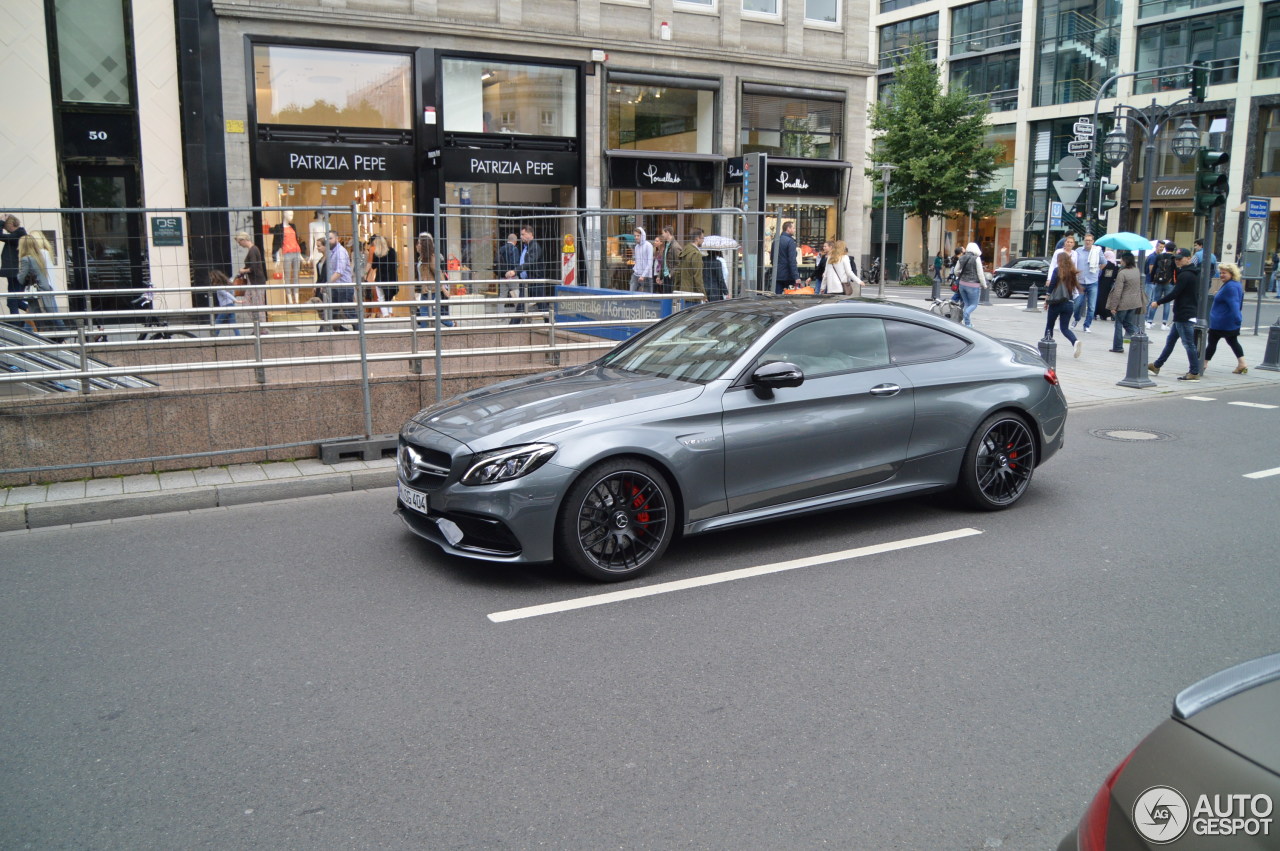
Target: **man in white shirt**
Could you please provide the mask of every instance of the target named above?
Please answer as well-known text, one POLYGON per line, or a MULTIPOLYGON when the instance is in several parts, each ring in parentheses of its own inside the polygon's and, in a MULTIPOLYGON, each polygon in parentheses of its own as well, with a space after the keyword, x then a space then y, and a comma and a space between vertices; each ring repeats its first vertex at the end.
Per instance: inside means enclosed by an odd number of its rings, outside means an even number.
POLYGON ((1085 233, 1084 244, 1077 249, 1074 257, 1084 291, 1081 297, 1077 299, 1072 325, 1074 329, 1080 322, 1083 314, 1085 332, 1091 333, 1091 326, 1096 309, 1099 274, 1104 261, 1101 247, 1094 244, 1093 233, 1085 233))

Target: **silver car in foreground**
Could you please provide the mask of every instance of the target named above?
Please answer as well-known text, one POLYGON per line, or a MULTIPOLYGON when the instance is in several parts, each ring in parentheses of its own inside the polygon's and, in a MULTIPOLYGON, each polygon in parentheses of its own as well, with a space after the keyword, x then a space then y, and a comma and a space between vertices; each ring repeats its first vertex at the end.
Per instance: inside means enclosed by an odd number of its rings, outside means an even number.
POLYGON ((675 537, 955 487, 969 504, 987 511, 1010 507, 1027 491, 1035 468, 1062 446, 1067 408, 1055 374, 1029 345, 996 340, 915 308, 871 300, 765 296, 704 304, 670 316, 590 364, 499 383, 423 409, 404 426, 398 440, 398 513, 412 531, 456 555, 497 562, 562 561, 590 578, 609 581, 633 577, 658 560, 675 537))

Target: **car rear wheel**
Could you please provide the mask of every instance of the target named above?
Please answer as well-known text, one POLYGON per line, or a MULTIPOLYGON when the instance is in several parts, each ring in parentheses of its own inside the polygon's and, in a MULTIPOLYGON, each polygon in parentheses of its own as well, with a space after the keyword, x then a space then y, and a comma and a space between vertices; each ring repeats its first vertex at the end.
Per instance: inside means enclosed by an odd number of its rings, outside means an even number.
POLYGON ((578 479, 567 494, 557 525, 556 553, 559 558, 584 576, 601 581, 617 581, 634 577, 660 558, 672 539, 674 532, 673 501, 670 489, 663 475, 651 465, 638 459, 614 459, 594 465, 578 479))
POLYGON ((1010 297, 1011 293, 1010 286, 1008 282, 1004 280, 995 280, 992 285, 992 291, 997 297, 1004 298, 1010 297))
POLYGON ((1035 444, 1030 429, 1024 420, 1012 413, 1001 413, 988 417, 976 431, 971 439, 963 460, 958 484, 959 490, 969 504, 978 509, 992 511, 1005 509, 1019 500, 1025 492, 1032 478, 1035 464, 1035 444))

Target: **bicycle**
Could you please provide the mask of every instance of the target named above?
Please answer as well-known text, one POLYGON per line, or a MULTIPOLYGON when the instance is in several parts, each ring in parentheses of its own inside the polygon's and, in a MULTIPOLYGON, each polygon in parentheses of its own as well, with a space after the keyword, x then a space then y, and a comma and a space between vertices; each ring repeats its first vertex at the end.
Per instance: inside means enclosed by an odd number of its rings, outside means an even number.
POLYGON ((909 263, 903 262, 898 265, 897 280, 900 282, 910 277, 910 268, 909 263))

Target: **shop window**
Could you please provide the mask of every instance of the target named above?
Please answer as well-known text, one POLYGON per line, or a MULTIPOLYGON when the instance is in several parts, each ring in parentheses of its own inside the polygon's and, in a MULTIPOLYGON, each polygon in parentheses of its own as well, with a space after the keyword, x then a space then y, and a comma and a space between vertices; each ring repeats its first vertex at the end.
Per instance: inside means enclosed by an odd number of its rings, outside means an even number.
POLYGON ((98 0, 54 0, 54 9, 60 83, 62 100, 67 103, 126 105, 131 103, 129 76, 131 60, 126 33, 125 8, 123 2, 102 2, 98 0))
POLYGON ((412 62, 408 55, 273 45, 255 45, 253 49, 257 122, 267 124, 399 129, 410 129, 412 62))
POLYGON ((714 153, 714 92, 707 90, 610 83, 608 95, 608 145, 609 149, 648 150, 684 153, 714 153))
POLYGON ((842 158, 843 101, 759 94, 747 92, 742 95, 741 150, 743 154, 759 152, 777 156, 801 158, 838 159, 842 158))
POLYGON ((576 136, 577 96, 577 76, 574 68, 447 58, 442 61, 444 131, 465 133, 499 133, 565 137, 576 136), (553 117, 550 124, 544 124, 543 120, 548 113, 553 117))

